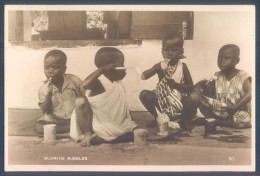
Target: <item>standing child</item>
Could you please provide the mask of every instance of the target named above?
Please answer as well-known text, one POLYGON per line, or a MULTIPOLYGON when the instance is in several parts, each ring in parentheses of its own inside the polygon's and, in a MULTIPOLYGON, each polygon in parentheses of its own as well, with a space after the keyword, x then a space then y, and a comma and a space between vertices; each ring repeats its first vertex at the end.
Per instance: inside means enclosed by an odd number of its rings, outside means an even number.
POLYGON ((81 146, 90 146, 94 140, 99 139, 99 141, 113 141, 124 135, 131 133, 137 125, 132 120, 127 106, 124 87, 121 81, 126 75, 126 71, 117 69, 116 67, 124 67, 124 57, 123 53, 119 50, 115 48, 111 47, 104 47, 99 50, 96 54, 95 59, 95 65, 99 68, 91 74, 84 80, 83 85, 84 89, 90 90, 90 96, 87 98, 82 98, 79 104, 82 110, 81 112, 91 112, 87 116, 83 116, 83 115, 79 118, 72 118, 71 129, 70 133, 72 138, 77 141, 77 140, 81 140, 81 146))
POLYGON ((194 91, 193 97, 195 97, 200 103, 199 107, 203 115, 207 118, 215 118, 223 124, 221 125, 230 126, 236 128, 245 128, 251 126, 251 107, 250 103, 251 97, 251 78, 245 71, 237 69, 236 66, 240 60, 239 56, 240 54, 240 50, 238 46, 233 44, 227 44, 220 48, 218 56, 218 66, 220 69, 220 71, 215 73, 215 78, 211 81, 202 81, 198 84, 202 93, 200 93, 201 91, 194 91))
MULTIPOLYGON (((156 119, 158 115, 155 108, 168 115, 168 117, 172 120, 182 119, 180 123, 181 127, 185 128, 185 124, 190 120, 190 118, 196 114, 196 108, 189 101, 188 93, 192 90, 193 86, 193 82, 188 68, 186 64, 180 61, 183 57, 184 50, 183 45, 184 41, 182 35, 177 33, 173 33, 168 35, 163 39, 162 44, 162 55, 165 60, 156 64, 151 68, 143 72, 142 77, 145 80, 157 74, 159 81, 154 91, 144 90, 140 93, 140 99, 143 104, 148 111, 149 111, 156 119)), ((151 125, 155 125, 156 121, 154 120, 151 125)))
POLYGON ((70 121, 71 115, 74 109, 78 107, 75 106, 75 102, 77 98, 85 96, 85 91, 82 86, 82 81, 77 76, 70 74, 65 74, 66 68, 67 56, 63 51, 59 50, 51 50, 45 55, 44 62, 44 72, 47 78, 41 86, 38 92, 39 96, 39 106, 42 111, 44 116, 37 121, 34 128, 37 133, 43 133, 43 124, 54 123, 57 125, 57 133, 64 132, 68 132, 70 128, 70 121))

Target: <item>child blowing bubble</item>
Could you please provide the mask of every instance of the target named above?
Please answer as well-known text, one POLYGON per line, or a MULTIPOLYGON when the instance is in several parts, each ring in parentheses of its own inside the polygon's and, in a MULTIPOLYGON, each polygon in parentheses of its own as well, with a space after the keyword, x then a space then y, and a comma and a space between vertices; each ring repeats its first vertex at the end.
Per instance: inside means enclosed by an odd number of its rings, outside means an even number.
POLYGON ((34 127, 35 131, 40 134, 43 133, 43 125, 50 123, 55 123, 57 126, 57 132, 59 133, 64 132, 68 132, 70 129, 70 121, 71 115, 74 109, 78 107, 75 106, 75 102, 77 98, 85 96, 85 91, 82 86, 82 80, 76 76, 71 74, 65 74, 66 68, 67 56, 63 51, 59 50, 51 50, 45 55, 44 62, 44 72, 47 78, 41 86, 38 92, 39 96, 39 106, 42 111, 44 115, 42 118, 38 119, 34 127))
POLYGON ((240 54, 240 50, 238 46, 233 44, 228 44, 221 47, 218 54, 218 59, 217 63, 220 71, 215 73, 215 80, 211 81, 206 84, 206 81, 200 81, 198 85, 202 91, 196 91, 196 87, 192 96, 193 98, 199 102, 199 106, 200 110, 205 117, 210 118, 214 118, 223 125, 236 128, 246 128, 251 126, 251 106, 250 102, 251 98, 251 78, 245 71, 237 69, 236 66, 240 60, 239 56, 240 54))
MULTIPOLYGON (((162 44, 162 55, 164 60, 156 64, 151 68, 143 72, 142 79, 146 80, 153 76, 157 74, 159 81, 154 91, 147 90, 143 90, 140 94, 140 99, 143 104, 148 111, 156 118, 158 117, 156 110, 156 108, 162 112, 162 113, 167 114, 170 119, 174 121, 179 121, 182 128, 186 128, 187 124, 190 120, 196 113, 196 107, 193 106, 189 100, 188 94, 193 88, 193 82, 188 68, 186 64, 180 61, 183 57, 184 50, 183 46, 184 42, 182 35, 177 33, 173 33, 168 35, 163 39, 162 44)), ((153 121, 153 124, 148 124, 154 126, 157 121, 153 121)))
POLYGON ((126 76, 126 71, 121 69, 119 70, 115 67, 124 67, 124 54, 119 50, 112 47, 104 47, 97 51, 95 58, 95 65, 97 66, 97 70, 92 73, 84 80, 83 85, 84 88, 90 91, 89 97, 83 98, 77 103, 82 110, 81 112, 89 112, 89 115, 83 115, 78 118, 73 116, 72 119, 70 135, 75 141, 81 140, 80 146, 90 146, 92 143, 105 141, 109 142, 118 139, 123 136, 131 133, 137 125, 132 120, 127 106, 124 87, 121 81, 126 76))

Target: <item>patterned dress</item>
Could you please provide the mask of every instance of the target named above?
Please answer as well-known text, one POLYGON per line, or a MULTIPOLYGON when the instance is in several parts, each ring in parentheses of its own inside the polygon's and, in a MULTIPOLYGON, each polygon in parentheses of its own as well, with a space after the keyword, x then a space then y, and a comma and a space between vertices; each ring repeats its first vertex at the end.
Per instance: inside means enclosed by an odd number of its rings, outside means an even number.
POLYGON ((168 65, 170 64, 161 63, 161 67, 164 64, 166 65, 164 71, 166 76, 158 83, 155 92, 161 111, 166 114, 170 117, 174 118, 175 117, 181 115, 181 111, 183 110, 183 106, 181 102, 182 97, 183 95, 184 94, 175 89, 171 89, 167 83, 167 79, 172 79, 177 83, 183 83, 183 64, 180 60, 176 65, 168 65))

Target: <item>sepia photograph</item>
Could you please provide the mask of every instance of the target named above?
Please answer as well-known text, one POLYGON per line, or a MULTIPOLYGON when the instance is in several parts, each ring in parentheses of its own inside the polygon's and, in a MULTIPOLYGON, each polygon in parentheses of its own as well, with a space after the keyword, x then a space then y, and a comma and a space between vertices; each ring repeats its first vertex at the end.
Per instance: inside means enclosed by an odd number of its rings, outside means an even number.
POLYGON ((126 172, 141 171, 154 172, 231 171, 236 172, 255 171, 255 5, 249 5, 42 5, 5 5, 4 75, 5 97, 5 171, 122 171, 126 172))

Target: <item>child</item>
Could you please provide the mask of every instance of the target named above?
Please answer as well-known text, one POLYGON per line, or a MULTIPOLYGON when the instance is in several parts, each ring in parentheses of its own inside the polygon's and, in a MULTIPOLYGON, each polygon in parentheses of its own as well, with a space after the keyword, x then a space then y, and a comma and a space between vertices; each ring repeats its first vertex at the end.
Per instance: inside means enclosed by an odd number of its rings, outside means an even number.
MULTIPOLYGON (((190 73, 186 64, 181 62, 180 59, 184 58, 183 54, 184 52, 183 43, 184 43, 182 35, 177 33, 173 33, 168 35, 163 39, 162 44, 162 55, 165 60, 156 64, 151 68, 143 72, 142 77, 145 80, 157 74, 159 81, 154 91, 144 90, 140 93, 140 99, 145 107, 156 119, 158 115, 155 108, 164 113, 168 115, 171 120, 176 120, 181 117, 181 121, 180 124, 183 129, 186 122, 190 120, 187 120, 196 114, 196 109, 189 101, 187 94, 192 90, 193 86, 193 82, 190 73)), ((153 124, 148 124, 153 126, 157 123, 154 119, 153 124)))
POLYGON ((124 85, 120 82, 126 76, 126 70, 120 70, 115 67, 124 67, 124 57, 123 53, 119 50, 115 48, 111 47, 104 47, 99 50, 96 54, 95 59, 95 64, 98 69, 91 74, 84 80, 83 85, 84 89, 90 90, 90 96, 81 100, 78 104, 81 109, 85 109, 85 111, 92 112, 87 116, 81 116, 81 118, 72 118, 70 136, 75 140, 81 140, 81 146, 89 146, 94 143, 98 138, 99 142, 106 141, 113 141, 117 139, 123 135, 128 134, 132 132, 136 126, 135 122, 131 120, 130 114, 126 102, 124 85))
POLYGON ((200 109, 203 115, 207 118, 214 118, 223 123, 221 125, 230 126, 237 128, 245 128, 251 126, 250 104, 251 96, 251 77, 244 71, 237 69, 236 66, 239 62, 240 49, 237 45, 231 44, 227 44, 220 48, 218 56, 218 66, 220 69, 220 71, 215 73, 215 80, 209 81, 201 81, 199 84, 203 94, 197 91, 194 97, 198 99, 200 103, 200 109))
POLYGON ((57 132, 59 133, 64 132, 68 132, 70 128, 70 121, 71 115, 75 107, 75 102, 77 98, 85 96, 85 91, 82 86, 82 82, 81 79, 74 75, 70 74, 65 74, 66 68, 67 57, 63 51, 59 50, 51 50, 45 55, 44 62, 44 70, 47 80, 45 80, 38 91, 39 95, 39 106, 42 111, 44 116, 37 121, 34 127, 35 131, 40 134, 44 133, 43 132, 43 124, 54 123, 57 125, 57 132))

